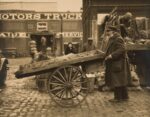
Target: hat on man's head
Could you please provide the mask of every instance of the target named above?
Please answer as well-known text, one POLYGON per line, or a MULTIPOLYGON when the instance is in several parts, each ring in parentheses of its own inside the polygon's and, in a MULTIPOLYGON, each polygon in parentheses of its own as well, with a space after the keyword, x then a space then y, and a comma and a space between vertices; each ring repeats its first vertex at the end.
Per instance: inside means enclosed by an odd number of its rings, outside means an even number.
POLYGON ((127 18, 132 18, 133 17, 132 13, 128 12, 125 14, 126 19, 127 18))
POLYGON ((107 29, 107 31, 110 31, 119 32, 119 29, 115 26, 108 26, 107 29))

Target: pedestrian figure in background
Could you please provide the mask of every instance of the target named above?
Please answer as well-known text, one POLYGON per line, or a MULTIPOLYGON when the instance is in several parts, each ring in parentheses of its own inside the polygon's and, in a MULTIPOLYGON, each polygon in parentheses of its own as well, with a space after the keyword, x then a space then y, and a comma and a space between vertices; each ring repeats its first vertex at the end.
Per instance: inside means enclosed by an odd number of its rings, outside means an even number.
POLYGON ((93 42, 93 38, 91 36, 90 39, 89 37, 87 42, 83 47, 83 52, 88 51, 95 50, 96 48, 93 42))
POLYGON ((128 81, 127 74, 128 74, 126 56, 125 45, 124 41, 121 36, 120 37, 119 31, 116 27, 112 26, 109 26, 107 30, 110 36, 110 38, 107 47, 105 59, 105 68, 106 66, 105 73, 105 84, 114 89, 114 99, 110 100, 111 101, 121 101, 128 100, 128 93, 127 89, 128 81))
POLYGON ((8 59, 7 59, 2 55, 2 51, 0 49, 0 88, 1 88, 5 87, 5 83, 7 75, 8 65, 7 67, 8 63, 8 59))
POLYGON ((47 43, 46 37, 42 36, 41 39, 41 50, 40 50, 44 55, 46 53, 47 43))
POLYGON ((70 42, 69 42, 65 50, 65 55, 72 53, 75 54, 76 52, 75 48, 74 48, 72 43, 70 42))
POLYGON ((41 48, 40 46, 39 59, 37 60, 41 61, 42 60, 46 60, 47 58, 46 53, 47 49, 46 51, 47 47, 47 42, 46 37, 42 36, 41 39, 41 46, 40 44, 41 48))

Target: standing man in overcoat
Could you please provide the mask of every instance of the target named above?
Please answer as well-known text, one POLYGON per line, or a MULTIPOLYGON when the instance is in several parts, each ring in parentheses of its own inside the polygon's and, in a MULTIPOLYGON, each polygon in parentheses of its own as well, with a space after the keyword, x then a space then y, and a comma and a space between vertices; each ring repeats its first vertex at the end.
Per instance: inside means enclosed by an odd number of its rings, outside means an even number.
POLYGON ((123 101, 128 100, 128 93, 127 89, 128 81, 128 74, 129 70, 127 68, 128 64, 127 66, 126 56, 125 45, 124 41, 120 35, 120 34, 117 28, 113 26, 109 26, 107 30, 110 36, 110 38, 106 49, 105 64, 106 69, 105 70, 105 76, 106 80, 105 81, 107 86, 108 86, 114 89, 114 99, 110 100, 111 101, 123 101))

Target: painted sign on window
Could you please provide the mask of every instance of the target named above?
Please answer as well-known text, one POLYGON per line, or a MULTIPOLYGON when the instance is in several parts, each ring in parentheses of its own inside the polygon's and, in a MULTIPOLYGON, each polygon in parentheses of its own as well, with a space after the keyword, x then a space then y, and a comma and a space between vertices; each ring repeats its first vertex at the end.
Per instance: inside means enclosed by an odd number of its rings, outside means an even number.
POLYGON ((48 23, 46 22, 37 22, 37 31, 47 31, 48 29, 48 23))

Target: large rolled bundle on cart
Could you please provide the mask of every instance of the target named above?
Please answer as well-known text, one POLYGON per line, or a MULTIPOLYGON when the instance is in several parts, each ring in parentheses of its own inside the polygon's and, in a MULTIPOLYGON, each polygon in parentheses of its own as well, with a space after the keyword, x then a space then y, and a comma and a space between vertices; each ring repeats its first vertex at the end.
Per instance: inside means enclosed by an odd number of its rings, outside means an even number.
MULTIPOLYGON (((23 65, 21 65, 19 69, 15 74, 15 75, 17 78, 21 78, 34 75, 38 75, 42 73, 46 73, 52 71, 57 68, 65 65, 82 65, 83 63, 85 64, 86 62, 102 60, 104 57, 104 53, 102 51, 98 50, 94 50, 92 51, 91 51, 75 54, 66 55, 66 56, 55 57, 48 60, 44 60, 40 61, 27 64, 23 65)), ((95 62, 91 63, 94 64, 94 63, 95 62)))

